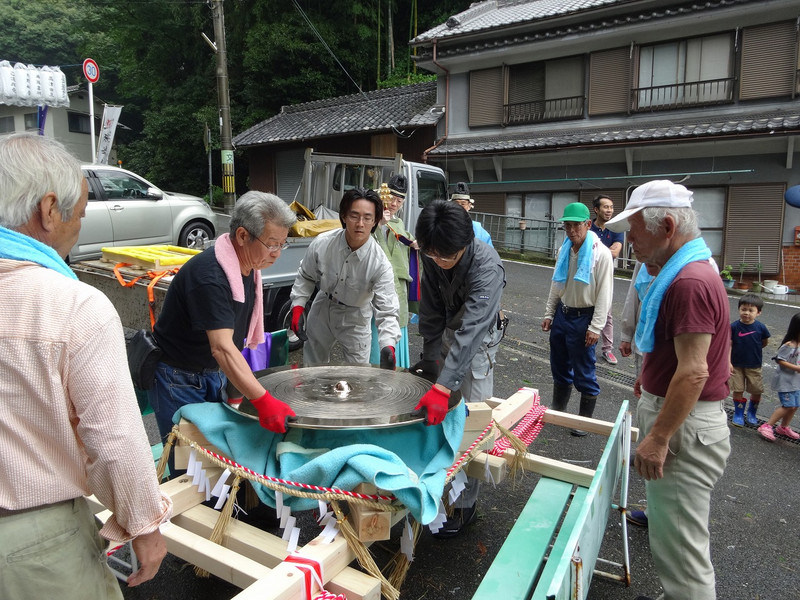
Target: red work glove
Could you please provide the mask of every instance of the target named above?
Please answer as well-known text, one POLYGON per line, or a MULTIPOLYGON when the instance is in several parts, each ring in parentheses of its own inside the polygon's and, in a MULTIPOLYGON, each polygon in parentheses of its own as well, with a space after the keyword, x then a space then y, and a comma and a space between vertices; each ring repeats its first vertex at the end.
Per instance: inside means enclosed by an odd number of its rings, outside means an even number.
POLYGON ((287 428, 289 417, 295 417, 296 413, 285 403, 275 398, 267 391, 260 397, 250 401, 258 412, 260 425, 265 428, 275 433, 285 433, 287 428))
POLYGON ((304 310, 302 306, 298 305, 292 307, 291 312, 292 315, 290 328, 296 335, 300 327, 300 320, 303 314, 304 310))
POLYGON ((381 349, 380 354, 380 368, 394 371, 396 367, 396 363, 395 348, 392 346, 388 346, 381 349))
POLYGON ((291 315, 292 315, 290 327, 300 340, 304 342, 307 341, 307 337, 305 333, 305 328, 300 325, 301 318, 304 312, 304 307, 299 305, 292 307, 291 315))
POLYGON ((448 410, 449 394, 441 390, 434 385, 429 391, 425 393, 418 404, 413 411, 420 411, 423 407, 427 413, 426 425, 439 425, 444 419, 448 410))

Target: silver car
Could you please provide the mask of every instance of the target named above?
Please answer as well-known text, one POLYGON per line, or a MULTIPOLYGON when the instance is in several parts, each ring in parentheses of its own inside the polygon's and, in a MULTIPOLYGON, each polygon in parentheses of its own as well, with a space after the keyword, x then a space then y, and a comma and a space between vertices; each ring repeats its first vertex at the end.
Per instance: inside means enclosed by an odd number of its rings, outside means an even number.
POLYGON ((86 164, 81 167, 87 179, 89 194, 85 216, 82 220, 79 239, 67 258, 73 262, 101 257, 101 247, 167 244, 200 249, 216 235, 216 216, 206 202, 195 196, 163 191, 145 179, 125 169, 106 165, 86 164))

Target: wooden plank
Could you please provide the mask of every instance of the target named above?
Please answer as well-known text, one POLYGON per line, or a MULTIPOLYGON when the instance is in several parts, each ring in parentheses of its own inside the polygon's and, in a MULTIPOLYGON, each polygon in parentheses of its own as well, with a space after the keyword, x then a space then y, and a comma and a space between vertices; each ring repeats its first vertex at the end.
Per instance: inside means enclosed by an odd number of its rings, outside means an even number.
POLYGON ((522 388, 503 402, 493 410, 493 417, 496 422, 506 428, 511 428, 530 410, 533 405, 533 400, 538 394, 537 390, 530 388, 522 388))
MULTIPOLYGON (((547 409, 544 415, 543 419, 545 423, 580 429, 593 433, 608 436, 611 432, 615 424, 611 422, 585 417, 569 413, 547 409)), ((631 441, 638 441, 638 429, 631 427, 631 441)))
MULTIPOLYGON (((197 491, 197 487, 192 484, 192 478, 186 475, 182 475, 163 484, 159 487, 163 492, 171 497, 173 502, 173 516, 178 515, 191 508, 200 504, 206 500, 206 495, 197 491)), ((213 486, 216 481, 223 471, 219 468, 207 469, 207 474, 213 486)))
POLYGON ((538 483, 512 529, 472 598, 476 600, 496 600, 500 598, 524 599, 528 597, 541 569, 541 564, 562 516, 573 489, 572 484, 543 477, 538 483))
POLYGON ((506 478, 508 471, 508 462, 502 457, 496 456, 483 452, 470 461, 465 470, 466 474, 471 477, 484 481, 490 481, 486 474, 487 468, 491 475, 491 480, 495 483, 500 483, 506 478))
POLYGON ((569 539, 576 526, 583 525, 578 522, 588 491, 585 487, 577 487, 557 537, 550 552, 547 562, 539 578, 543 585, 537 586, 530 600, 548 600, 548 583, 554 578, 556 570, 566 564, 566 568, 571 572, 571 561, 573 549, 569 543, 569 539))
MULTIPOLYGON (((286 542, 274 535, 234 519, 230 523, 221 545, 270 568, 276 568, 288 554, 286 542)), ((380 600, 380 584, 376 579, 351 567, 346 567, 330 579, 329 589, 339 589, 350 600, 380 600)), ((199 505, 173 519, 173 523, 203 537, 209 538, 220 514, 210 507, 199 505)))
MULTIPOLYGON (((595 470, 590 469, 530 453, 526 453, 523 459, 523 468, 527 471, 538 473, 545 477, 548 477, 588 488, 595 474, 595 470)), ((516 451, 510 448, 504 453, 503 457, 510 462, 516 455, 516 451)))

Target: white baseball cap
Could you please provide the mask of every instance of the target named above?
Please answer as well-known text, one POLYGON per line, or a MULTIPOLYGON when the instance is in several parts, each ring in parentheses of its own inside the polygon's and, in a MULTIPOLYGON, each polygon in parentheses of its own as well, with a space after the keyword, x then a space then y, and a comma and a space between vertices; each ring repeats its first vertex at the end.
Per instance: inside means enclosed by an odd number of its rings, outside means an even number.
POLYGON ((653 180, 638 187, 632 192, 629 202, 624 210, 605 223, 606 227, 612 231, 618 233, 624 232, 630 229, 628 218, 643 209, 650 207, 673 208, 684 208, 691 207, 693 199, 693 193, 682 185, 674 183, 668 180, 653 180))

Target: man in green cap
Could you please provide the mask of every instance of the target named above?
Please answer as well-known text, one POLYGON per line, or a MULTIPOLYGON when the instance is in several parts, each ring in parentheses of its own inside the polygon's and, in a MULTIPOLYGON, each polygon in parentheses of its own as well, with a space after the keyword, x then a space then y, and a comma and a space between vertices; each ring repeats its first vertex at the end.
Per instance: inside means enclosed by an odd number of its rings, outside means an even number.
MULTIPOLYGON (((595 346, 605 324, 612 297, 613 281, 613 260, 610 251, 590 229, 591 219, 588 207, 579 202, 566 205, 562 219, 566 237, 558 253, 541 330, 550 332, 550 362, 554 382, 552 408, 559 411, 566 410, 573 384, 581 394, 579 414, 586 417, 592 416, 600 389, 596 379, 595 366, 595 346)), ((573 429, 571 433, 577 436, 586 436, 585 430, 573 429)))

